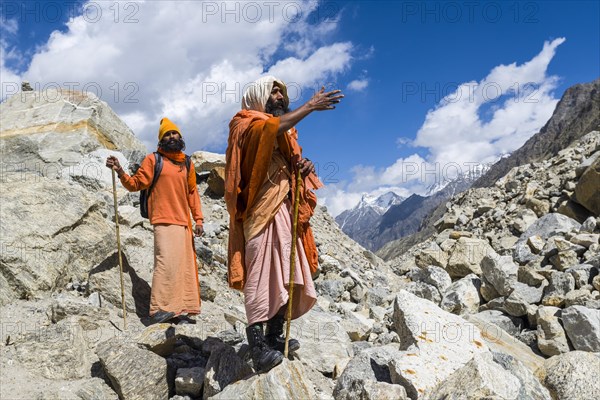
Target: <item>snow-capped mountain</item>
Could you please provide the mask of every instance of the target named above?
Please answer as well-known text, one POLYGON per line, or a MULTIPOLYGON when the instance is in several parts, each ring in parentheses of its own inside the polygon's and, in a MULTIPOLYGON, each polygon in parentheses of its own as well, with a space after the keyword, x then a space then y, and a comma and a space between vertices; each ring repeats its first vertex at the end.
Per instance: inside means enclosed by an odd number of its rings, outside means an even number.
MULTIPOLYGON (((469 166, 469 168, 455 177, 443 177, 442 179, 438 180, 428 187, 425 196, 430 196, 442 190, 451 184, 458 187, 465 186, 460 183, 472 183, 474 182, 486 173, 497 160, 488 164, 480 164, 469 166)), ((454 195, 455 193, 450 194, 454 195)))
POLYGON ((402 202, 404 198, 390 191, 382 195, 377 197, 366 194, 363 195, 359 203, 353 208, 345 211, 338 215, 335 219, 338 224, 345 233, 360 243, 364 245, 356 236, 374 226, 377 226, 382 215, 386 213, 389 208, 402 202))

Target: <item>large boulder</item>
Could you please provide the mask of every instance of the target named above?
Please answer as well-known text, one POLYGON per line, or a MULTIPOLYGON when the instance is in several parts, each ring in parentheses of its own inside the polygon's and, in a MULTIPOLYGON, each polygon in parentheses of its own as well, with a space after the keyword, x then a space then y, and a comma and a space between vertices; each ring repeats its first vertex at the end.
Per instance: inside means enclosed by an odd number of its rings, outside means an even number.
POLYGON ((163 358, 148 350, 142 349, 133 344, 118 340, 114 338, 98 345, 96 351, 105 372, 119 396, 122 400, 163 399, 168 398, 169 388, 167 377, 167 361, 163 358))
POLYGON ((563 310, 561 315, 564 328, 575 349, 578 350, 593 352, 600 352, 600 310, 596 309, 592 309, 578 305, 574 305, 563 310))
POLYGON ((21 92, 9 98, 0 104, 0 135, 3 141, 3 162, 10 164, 14 163, 17 171, 31 172, 36 165, 39 171, 52 168, 68 166, 79 162, 83 154, 99 149, 126 151, 130 154, 137 152, 138 156, 145 153, 146 149, 142 142, 136 138, 131 130, 106 103, 90 92, 80 92, 63 89, 49 89, 41 92, 37 91, 21 92))
POLYGON ((597 158, 585 171, 580 178, 575 188, 575 195, 578 203, 582 205, 596 216, 600 216, 600 158, 597 158))
POLYGON ((284 359, 283 363, 264 374, 255 375, 248 379, 242 380, 227 386, 224 390, 217 394, 208 396, 205 394, 204 398, 209 400, 230 399, 248 400, 259 399, 279 399, 283 400, 304 399, 312 399, 316 398, 316 394, 313 384, 307 379, 305 369, 301 362, 295 361, 290 362, 284 359))
POLYGON ((486 240, 474 238, 460 237, 452 250, 446 269, 452 278, 458 278, 463 277, 472 273, 479 275, 482 273, 480 265, 485 256, 493 257, 498 255, 486 240))
POLYGON ((459 398, 458 392, 462 398, 472 399, 479 398, 489 398, 516 399, 521 389, 521 384, 517 378, 513 375, 494 362, 491 352, 490 353, 477 354, 466 364, 443 381, 428 397, 428 399, 435 400, 439 400, 459 398))
POLYGON ((353 355, 350 345, 351 341, 342 324, 342 319, 338 316, 323 312, 313 309, 308 313, 293 322, 291 326, 291 337, 297 338, 301 342, 302 349, 297 355, 304 365, 310 368, 315 369, 324 374, 333 374, 336 364, 339 360, 349 358, 353 355))
MULTIPOLYGON (((113 217, 111 172, 103 164, 108 155, 116 155, 125 166, 139 162, 146 152, 145 147, 110 108, 93 94, 64 90, 49 89, 43 92, 27 91, 16 94, 0 104, 0 135, 2 139, 3 189, 0 194, 2 227, 1 236, 7 239, 1 255, 0 284, 0 305, 21 298, 26 299, 40 297, 44 292, 61 288, 71 280, 82 282, 86 281, 88 272, 116 249, 114 226, 107 218, 113 217)), ((119 195, 123 205, 130 200, 119 186, 119 195)))
POLYGON ((523 265, 534 258, 531 249, 527 243, 530 237, 537 236, 545 241, 549 238, 558 235, 563 235, 572 231, 579 231, 581 224, 575 220, 567 216, 557 213, 550 213, 543 216, 530 225, 522 234, 517 241, 513 250, 513 256, 517 262, 523 265))
POLYGON ((541 379, 543 383, 549 390, 553 399, 559 400, 588 399, 597 398, 598 393, 600 393, 600 381, 598 378, 598 371, 600 371, 600 357, 592 353, 581 351, 574 351, 569 353, 555 356, 545 361, 545 367, 542 371, 542 375, 541 379))
POLYGON ((431 302, 419 298, 405 291, 400 291, 394 302, 394 312, 393 316, 394 328, 400 339, 400 351, 389 363, 390 376, 392 383, 402 385, 411 399, 422 399, 425 393, 431 390, 472 359, 475 354, 487 352, 488 348, 477 327, 458 316, 444 311, 431 302))
POLYGON ((87 281, 88 271, 105 259, 107 254, 116 249, 115 242, 114 229, 102 214, 104 203, 80 186, 63 180, 53 180, 46 178, 40 178, 35 182, 30 183, 17 181, 3 183, 0 198, 1 235, 7 242, 3 244, 3 250, 0 256, 2 267, 0 271, 0 305, 19 298, 28 299, 39 297, 45 292, 65 286, 70 280, 87 281))
POLYGON ((56 324, 45 327, 40 327, 33 332, 27 334, 16 343, 16 349, 17 359, 31 370, 37 370, 44 378, 56 380, 68 380, 84 378, 89 376, 89 372, 92 366, 93 359, 87 350, 88 344, 86 333, 79 324, 76 316, 62 320, 56 324))
POLYGON ((406 398, 406 393, 404 387, 397 385, 392 385, 388 364, 398 352, 396 348, 392 346, 384 346, 364 350, 350 361, 337 381, 333 394, 336 400, 350 400, 366 398, 379 398, 372 395, 376 386, 381 390, 394 390, 390 387, 395 387, 397 397, 393 397, 399 399, 406 398))

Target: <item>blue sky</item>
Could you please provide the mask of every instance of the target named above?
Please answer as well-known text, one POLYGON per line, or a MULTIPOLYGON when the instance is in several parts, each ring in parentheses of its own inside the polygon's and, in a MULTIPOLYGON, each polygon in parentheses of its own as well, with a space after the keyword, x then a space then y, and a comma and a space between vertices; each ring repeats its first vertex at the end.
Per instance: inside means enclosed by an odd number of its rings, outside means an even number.
POLYGON ((522 1, 416 2, 370 1, 278 1, 270 2, 152 1, 26 2, 6 0, 1 3, 1 69, 2 97, 10 95, 21 78, 30 81, 34 87, 69 86, 101 94, 151 150, 155 143, 156 127, 161 116, 169 116, 181 126, 190 152, 198 150, 225 152, 228 120, 239 108, 240 94, 245 84, 268 72, 288 81, 296 108, 321 85, 344 90, 346 97, 336 111, 315 113, 298 125, 306 156, 316 162, 326 186, 318 195, 334 215, 356 204, 363 193, 380 194, 390 189, 400 194, 424 193, 429 185, 480 163, 488 163, 520 146, 546 122, 564 90, 573 84, 592 81, 600 76, 600 9, 597 1, 522 1))

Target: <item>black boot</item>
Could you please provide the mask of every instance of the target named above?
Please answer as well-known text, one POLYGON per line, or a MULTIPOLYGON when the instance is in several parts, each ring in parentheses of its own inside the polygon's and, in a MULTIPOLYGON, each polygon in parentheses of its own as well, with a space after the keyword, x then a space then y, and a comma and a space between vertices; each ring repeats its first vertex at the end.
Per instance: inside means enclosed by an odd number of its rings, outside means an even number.
MULTIPOLYGON (((284 317, 281 315, 275 315, 274 317, 267 321, 266 336, 266 340, 268 345, 272 348, 281 352, 284 352, 285 344, 285 337, 283 336, 284 328, 284 317)), ((289 340, 288 347, 289 352, 295 352, 300 348, 300 344, 298 340, 290 338, 289 340)))
POLYGON ((257 323, 247 327, 246 332, 248 340, 250 353, 254 367, 257 372, 266 372, 282 362, 283 358, 283 354, 280 352, 272 349, 268 347, 263 333, 263 327, 262 323, 257 323))

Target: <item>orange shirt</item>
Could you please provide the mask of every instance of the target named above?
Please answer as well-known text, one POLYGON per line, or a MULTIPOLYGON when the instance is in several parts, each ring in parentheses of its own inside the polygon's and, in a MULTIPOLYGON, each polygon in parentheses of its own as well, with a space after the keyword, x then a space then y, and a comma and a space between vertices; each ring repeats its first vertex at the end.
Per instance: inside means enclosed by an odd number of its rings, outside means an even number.
MULTIPOLYGON (((198 224, 202 224, 203 218, 200 199, 196 185, 192 190, 188 190, 187 168, 173 163, 168 158, 163 156, 163 167, 160 175, 152 191, 148 203, 150 224, 170 224, 188 226, 189 219, 191 210, 193 220, 198 224)), ((148 154, 137 171, 132 177, 125 173, 119 178, 126 189, 133 192, 145 189, 151 185, 154 173, 155 158, 154 154, 148 154)), ((194 164, 191 162, 189 174, 195 174, 194 164)))

